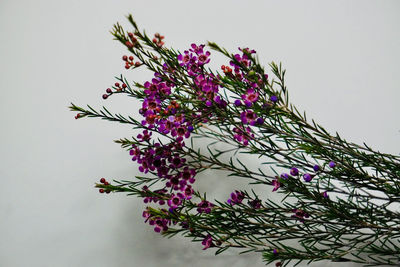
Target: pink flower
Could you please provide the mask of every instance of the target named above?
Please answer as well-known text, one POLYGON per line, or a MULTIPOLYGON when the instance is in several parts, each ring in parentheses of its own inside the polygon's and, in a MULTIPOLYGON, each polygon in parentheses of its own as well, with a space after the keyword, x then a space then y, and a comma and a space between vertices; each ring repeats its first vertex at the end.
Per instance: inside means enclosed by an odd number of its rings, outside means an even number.
POLYGON ((277 180, 279 179, 274 179, 273 181, 272 179, 272 184, 274 187, 272 191, 274 192, 275 191, 281 187, 281 183, 277 180))
POLYGON ((212 242, 212 238, 210 234, 208 234, 204 239, 202 242, 203 247, 204 246, 203 250, 204 250, 210 247, 214 246, 214 244, 212 242))
POLYGON ((241 96, 245 103, 245 105, 248 105, 253 103, 257 101, 258 99, 259 94, 252 88, 248 88, 250 89, 247 89, 247 93, 241 96))

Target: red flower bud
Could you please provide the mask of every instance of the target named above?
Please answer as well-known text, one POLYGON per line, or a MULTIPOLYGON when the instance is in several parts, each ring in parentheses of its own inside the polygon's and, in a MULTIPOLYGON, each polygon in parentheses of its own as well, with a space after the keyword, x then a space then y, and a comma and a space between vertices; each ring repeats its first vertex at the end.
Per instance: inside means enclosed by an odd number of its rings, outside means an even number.
POLYGON ((133 48, 134 46, 130 41, 126 41, 125 44, 128 48, 133 48))

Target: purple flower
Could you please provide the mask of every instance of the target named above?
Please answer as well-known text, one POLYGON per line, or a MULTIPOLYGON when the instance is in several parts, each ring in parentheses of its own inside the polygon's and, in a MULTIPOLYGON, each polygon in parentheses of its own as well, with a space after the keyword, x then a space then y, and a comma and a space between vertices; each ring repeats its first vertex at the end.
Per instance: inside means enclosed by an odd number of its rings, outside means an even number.
POLYGON ((251 104, 257 101, 258 99, 259 94, 253 89, 255 88, 248 88, 246 94, 245 94, 241 96, 247 106, 247 103, 249 103, 251 104))
POLYGON ((137 135, 137 137, 140 141, 144 142, 142 141, 149 141, 151 138, 152 132, 148 132, 148 130, 144 130, 142 134, 137 135))
POLYGON ((332 168, 333 168, 337 165, 336 164, 334 161, 330 161, 329 163, 329 167, 332 168))
POLYGON ((251 128, 247 126, 245 132, 243 128, 239 128, 241 129, 235 127, 233 130, 234 133, 235 131, 234 138, 234 139, 246 146, 248 145, 248 141, 253 138, 254 138, 254 134, 252 133, 251 132, 251 128))
POLYGON ((202 242, 203 247, 204 245, 203 250, 204 250, 210 247, 212 247, 215 245, 212 242, 212 238, 210 234, 208 234, 204 239, 202 242))
POLYGON ((197 211, 200 213, 207 213, 207 214, 211 212, 211 210, 214 205, 210 202, 206 200, 204 200, 200 202, 197 206, 198 206, 197 211))
POLYGON ((274 187, 272 191, 274 192, 275 191, 281 187, 281 183, 277 180, 279 179, 274 179, 273 181, 272 179, 272 184, 274 187))
POLYGON ((238 99, 237 98, 234 102, 235 106, 240 106, 241 105, 241 101, 238 99))
POLYGON ((145 98, 142 104, 142 109, 145 110, 150 110, 154 111, 158 108, 160 107, 160 103, 161 103, 160 99, 159 99, 154 96, 150 96, 146 98, 145 98))
POLYGON ((309 217, 309 214, 307 213, 302 210, 298 209, 294 209, 291 211, 295 213, 290 217, 298 219, 299 221, 304 223, 305 220, 304 219, 309 217))
POLYGON ((191 199, 194 192, 194 191, 191 186, 192 185, 186 185, 183 191, 185 198, 186 199, 191 199))
POLYGON ((132 145, 132 149, 129 152, 132 157, 133 155, 132 160, 132 161, 136 161, 137 159, 137 158, 141 156, 141 152, 139 148, 140 147, 138 147, 134 145, 132 145))
POLYGON ((289 179, 289 174, 285 173, 282 173, 280 176, 281 178, 285 180, 289 179))
POLYGON ((310 182, 313 178, 311 174, 307 173, 306 174, 305 173, 303 177, 305 182, 310 182))
POLYGON ((248 203, 252 208, 257 209, 261 208, 261 200, 259 199, 255 199, 253 200, 248 202, 248 203))
POLYGON ((180 63, 181 61, 180 66, 187 66, 190 62, 194 62, 197 58, 192 55, 194 54, 190 53, 189 55, 189 51, 184 51, 184 55, 180 54, 177 58, 180 63))
POLYGON ((271 101, 275 103, 276 102, 278 101, 278 97, 274 95, 273 94, 270 98, 271 101))
POLYGON ((183 172, 181 174, 183 179, 190 182, 190 183, 194 183, 195 180, 194 177, 196 174, 196 173, 195 169, 188 169, 190 168, 186 166, 185 168, 184 166, 183 172))
POLYGON ((198 64, 200 65, 204 65, 210 62, 210 58, 208 57, 212 54, 208 51, 207 50, 204 54, 203 52, 203 50, 201 54, 200 52, 198 55, 198 64))
MULTIPOLYGON (((168 219, 166 219, 159 217, 152 217, 147 209, 143 213, 143 217, 147 219, 144 221, 149 223, 149 225, 154 226, 154 231, 160 233, 161 231, 165 231, 168 230, 168 225, 172 224, 170 223, 172 222, 168 219)), ((166 210, 162 209, 161 211, 165 213, 167 212, 166 210)))
POLYGON ((315 172, 319 171, 320 169, 319 165, 314 165, 313 168, 315 172))
POLYGON ((296 167, 292 167, 294 168, 291 168, 290 173, 292 176, 297 176, 299 173, 298 169, 296 167))
POLYGON ((190 130, 189 132, 188 127, 183 124, 179 125, 179 123, 176 123, 176 127, 171 130, 171 135, 174 137, 182 137, 189 138, 190 134, 190 130))
POLYGON ((173 194, 172 194, 170 199, 167 202, 168 206, 172 209, 175 209, 182 204, 182 195, 181 197, 177 195, 173 194))
POLYGON ((329 198, 328 193, 327 195, 327 191, 324 191, 322 194, 324 198, 329 198))
POLYGON ((227 203, 231 204, 232 205, 238 204, 242 203, 242 202, 245 197, 244 192, 235 190, 235 192, 232 192, 230 196, 232 198, 228 199, 227 203))
POLYGON ((243 111, 240 115, 242 123, 245 124, 249 124, 254 126, 256 123, 257 116, 256 115, 252 110, 246 110, 248 111, 243 111))

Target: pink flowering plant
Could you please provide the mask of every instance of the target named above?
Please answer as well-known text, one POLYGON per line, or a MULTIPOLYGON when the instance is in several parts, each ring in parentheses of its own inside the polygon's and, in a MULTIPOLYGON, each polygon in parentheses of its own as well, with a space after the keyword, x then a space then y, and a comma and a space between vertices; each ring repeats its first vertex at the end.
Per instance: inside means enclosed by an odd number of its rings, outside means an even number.
MULTIPOLYGON (((182 52, 164 46, 164 36, 157 33, 151 38, 139 29, 132 16, 127 16, 134 30, 127 32, 117 23, 112 30, 113 36, 126 47, 129 54, 122 57, 126 69, 147 68, 153 75, 153 79, 143 82, 130 82, 121 75, 102 97, 106 100, 117 94, 124 94, 142 101, 139 113, 142 120, 110 112, 105 106, 98 111, 89 106, 85 108, 72 104, 69 109, 76 112, 76 119, 95 117, 132 125, 137 131, 133 137, 115 140, 124 148, 143 174, 130 180, 115 180, 111 182, 102 177, 96 185, 100 193, 123 192, 141 197, 147 206, 143 213, 144 221, 165 237, 180 234, 202 244, 204 249, 215 249, 216 255, 230 248, 237 248, 242 252, 259 252, 267 263, 275 262, 277 267, 292 262, 327 260, 335 262, 353 261, 369 266, 398 265, 400 257, 400 213, 398 207, 400 196, 400 157, 375 151, 365 144, 361 145, 350 143, 337 134, 333 136, 313 120, 309 120, 290 103, 285 81, 285 71, 280 64, 271 63, 269 73, 259 63, 254 50, 240 47, 238 53, 232 54, 214 43, 192 45, 182 52), (206 192, 199 192, 195 185, 198 174, 209 169, 220 170, 237 179, 245 179, 252 185, 262 188, 263 195, 237 188, 224 199, 206 199, 206 192), (218 72, 206 67, 212 58, 211 49, 227 57, 227 62, 218 72), (256 155, 260 161, 260 167, 251 170, 237 155, 256 155), (203 139, 201 148, 195 148, 194 139, 203 139), (272 194, 283 196, 279 201, 269 198, 272 194)), ((233 183, 234 178, 225 178, 233 183)))

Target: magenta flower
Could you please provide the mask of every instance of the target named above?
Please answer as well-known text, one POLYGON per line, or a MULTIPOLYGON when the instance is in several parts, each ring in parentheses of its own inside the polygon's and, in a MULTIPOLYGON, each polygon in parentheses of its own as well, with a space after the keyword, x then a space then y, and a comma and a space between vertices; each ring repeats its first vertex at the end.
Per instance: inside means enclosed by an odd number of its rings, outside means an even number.
POLYGON ((337 165, 336 164, 334 161, 330 161, 329 163, 329 167, 332 168, 333 168, 337 165))
POLYGON ((275 191, 281 187, 281 183, 277 180, 279 179, 274 179, 273 181, 272 179, 272 184, 274 187, 272 191, 274 192, 275 191))
POLYGON ((248 202, 248 203, 252 208, 257 209, 261 208, 261 200, 259 199, 255 199, 253 200, 248 202))
POLYGON ((186 185, 184 189, 183 190, 183 194, 184 192, 185 199, 191 199, 194 192, 193 187, 192 189, 191 185, 186 185))
POLYGON ((283 179, 286 180, 290 178, 289 175, 290 174, 284 173, 283 173, 279 176, 283 179))
POLYGON ((311 174, 307 173, 305 174, 304 174, 303 178, 305 182, 310 182, 313 178, 313 176, 311 174))
POLYGON ((192 43, 191 45, 191 49, 188 49, 192 52, 196 53, 197 55, 202 54, 204 53, 203 48, 206 46, 203 44, 197 46, 196 44, 192 43))
POLYGON ((199 65, 204 65, 210 62, 210 58, 209 57, 211 53, 208 51, 205 52, 207 53, 199 54, 198 57, 198 61, 199 65))
POLYGON ((207 213, 207 214, 211 212, 211 210, 214 205, 210 202, 206 200, 204 200, 200 202, 197 206, 198 207, 197 210, 199 213, 207 213))
POLYGON ((182 178, 185 180, 189 181, 190 183, 194 183, 195 181, 194 177, 196 174, 196 173, 195 169, 189 169, 189 167, 185 166, 187 167, 184 167, 182 174, 182 178))
POLYGON ((253 89, 255 88, 248 88, 246 94, 241 96, 244 101, 244 102, 247 106, 249 102, 251 104, 257 101, 258 99, 259 94, 253 89))
POLYGON ((254 134, 252 133, 251 132, 251 128, 249 127, 247 127, 245 131, 242 129, 236 128, 236 126, 233 130, 234 133, 235 131, 234 138, 234 139, 246 146, 248 145, 248 141, 252 138, 254 138, 254 134))
POLYGON ((213 241, 211 236, 209 233, 204 239, 202 242, 203 247, 204 245, 203 250, 210 248, 208 247, 213 247, 214 245, 212 241, 213 241))
POLYGON ((275 103, 278 101, 278 97, 274 95, 273 94, 270 98, 271 101, 275 103))
POLYGON ((298 209, 294 209, 291 211, 295 213, 290 217, 298 219, 299 221, 304 223, 305 220, 304 219, 309 217, 309 214, 307 213, 302 210, 298 209))
POLYGON ((231 198, 227 200, 227 203, 233 205, 242 203, 242 202, 245 197, 244 192, 235 190, 235 192, 232 192, 230 196, 231 198))
POLYGON ((132 161, 136 161, 139 156, 140 158, 141 153, 139 147, 138 147, 134 145, 132 145, 132 149, 129 152, 132 157, 133 155, 132 160, 132 161))
POLYGON ((188 51, 184 51, 184 55, 180 54, 177 58, 180 63, 181 61, 180 66, 186 66, 190 61, 193 57, 193 55, 188 53, 190 52, 188 51))
POLYGON ((247 110, 245 111, 244 111, 240 114, 241 120, 243 124, 249 124, 253 126, 256 124, 257 117, 255 113, 251 110, 247 110))
POLYGON ((172 194, 170 199, 167 202, 168 205, 171 209, 175 209, 182 204, 182 200, 183 196, 181 193, 181 196, 179 195, 172 194))
POLYGON ((294 168, 291 168, 290 173, 292 176, 297 176, 299 173, 298 169, 296 167, 292 167, 294 168))
POLYGON ((144 130, 142 134, 137 135, 137 137, 139 140, 143 142, 144 141, 149 141, 151 138, 152 132, 147 131, 149 130, 144 130))

